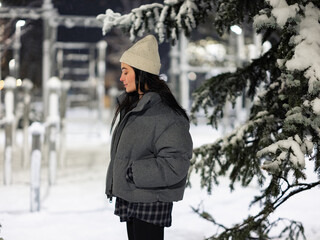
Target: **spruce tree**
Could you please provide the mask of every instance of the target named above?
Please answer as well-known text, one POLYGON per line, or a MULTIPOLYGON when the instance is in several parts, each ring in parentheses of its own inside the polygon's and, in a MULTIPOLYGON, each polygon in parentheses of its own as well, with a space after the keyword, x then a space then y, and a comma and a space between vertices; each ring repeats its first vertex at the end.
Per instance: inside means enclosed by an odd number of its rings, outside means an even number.
POLYGON ((247 121, 227 135, 210 144, 194 149, 194 156, 192 160, 192 170, 201 174, 201 185, 211 192, 214 185, 218 185, 220 177, 228 175, 230 182, 230 188, 234 189, 235 183, 239 182, 245 187, 256 180, 261 187, 261 194, 253 199, 252 204, 260 203, 262 207, 260 212, 253 216, 248 216, 242 223, 229 227, 220 224, 207 212, 194 208, 194 212, 223 229, 208 239, 269 239, 274 236, 271 230, 280 222, 286 222, 286 227, 279 233, 278 238, 293 239, 305 238, 303 225, 295 221, 281 218, 271 223, 268 216, 289 199, 295 195, 320 185, 320 181, 305 182, 305 161, 314 162, 314 171, 320 178, 320 31, 320 1, 316 0, 204 0, 165 0, 163 4, 156 3, 140 6, 124 16, 109 9, 97 18, 104 22, 103 31, 105 33, 115 26, 130 34, 131 41, 147 32, 154 32, 160 41, 169 40, 174 43, 181 32, 188 36, 199 24, 207 18, 210 12, 214 12, 214 26, 219 34, 225 34, 233 24, 251 23, 256 32, 263 34, 265 40, 272 34, 279 36, 279 40, 263 55, 233 72, 224 73, 206 80, 203 85, 193 93, 192 119, 196 121, 196 113, 203 109, 210 125, 217 127, 224 114, 224 105, 230 101, 234 105, 237 98, 244 93, 253 101, 247 121))

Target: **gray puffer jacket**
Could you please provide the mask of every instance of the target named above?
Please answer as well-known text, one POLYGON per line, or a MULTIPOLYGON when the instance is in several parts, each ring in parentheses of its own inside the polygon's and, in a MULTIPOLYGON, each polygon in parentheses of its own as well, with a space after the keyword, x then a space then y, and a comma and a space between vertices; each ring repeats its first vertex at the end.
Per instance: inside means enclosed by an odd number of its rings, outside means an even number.
MULTIPOLYGON (((187 175, 192 155, 192 141, 189 131, 189 123, 187 119, 173 111, 171 108, 162 102, 159 94, 152 92, 148 92, 142 97, 135 108, 128 112, 125 116, 121 116, 121 120, 115 129, 113 134, 111 146, 111 158, 108 169, 106 183, 106 193, 108 197, 116 196, 130 202, 153 202, 158 201, 167 202, 178 201, 182 199, 185 187, 187 175), (132 167, 133 181, 127 181, 126 176, 129 167, 132 167)), ((121 102, 125 95, 121 95, 118 100, 121 102)))

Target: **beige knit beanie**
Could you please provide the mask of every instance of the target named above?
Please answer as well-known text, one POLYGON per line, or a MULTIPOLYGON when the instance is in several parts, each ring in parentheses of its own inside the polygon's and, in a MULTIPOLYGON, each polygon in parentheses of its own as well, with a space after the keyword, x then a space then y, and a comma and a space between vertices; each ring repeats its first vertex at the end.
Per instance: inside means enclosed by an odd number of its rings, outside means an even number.
POLYGON ((161 66, 159 53, 158 50, 158 44, 156 38, 152 35, 148 35, 134 44, 131 48, 124 52, 120 59, 120 62, 125 63, 131 66, 144 71, 147 72, 157 75, 159 75, 161 66))

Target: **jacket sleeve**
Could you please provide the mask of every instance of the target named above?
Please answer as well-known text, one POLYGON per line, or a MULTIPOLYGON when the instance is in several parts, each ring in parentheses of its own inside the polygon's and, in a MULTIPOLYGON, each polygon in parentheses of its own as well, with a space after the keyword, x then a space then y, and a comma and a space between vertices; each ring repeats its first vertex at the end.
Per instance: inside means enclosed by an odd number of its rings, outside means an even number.
POLYGON ((135 161, 132 165, 133 181, 138 188, 163 188, 169 187, 178 183, 185 179, 190 165, 190 160, 192 156, 192 148, 193 146, 191 137, 189 131, 189 123, 185 122, 179 122, 171 125, 165 129, 155 141, 155 157, 135 161))

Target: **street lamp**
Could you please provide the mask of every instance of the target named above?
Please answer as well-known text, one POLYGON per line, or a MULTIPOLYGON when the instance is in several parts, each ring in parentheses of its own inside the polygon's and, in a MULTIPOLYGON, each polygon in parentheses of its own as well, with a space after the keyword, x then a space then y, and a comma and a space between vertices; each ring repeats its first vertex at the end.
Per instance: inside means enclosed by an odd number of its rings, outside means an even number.
POLYGON ((238 35, 240 35, 242 33, 242 29, 238 26, 236 25, 234 25, 230 27, 231 31, 238 35))
POLYGON ((236 43, 237 49, 237 66, 240 67, 242 66, 242 64, 246 57, 245 54, 244 33, 243 35, 242 27, 241 29, 238 25, 234 25, 230 27, 230 30, 237 35, 237 45, 236 43))
POLYGON ((16 24, 16 28, 18 27, 22 28, 20 27, 24 26, 26 21, 24 20, 18 20, 16 24))
POLYGON ((14 76, 15 75, 16 63, 15 59, 11 59, 9 62, 9 72, 10 76, 14 76))

